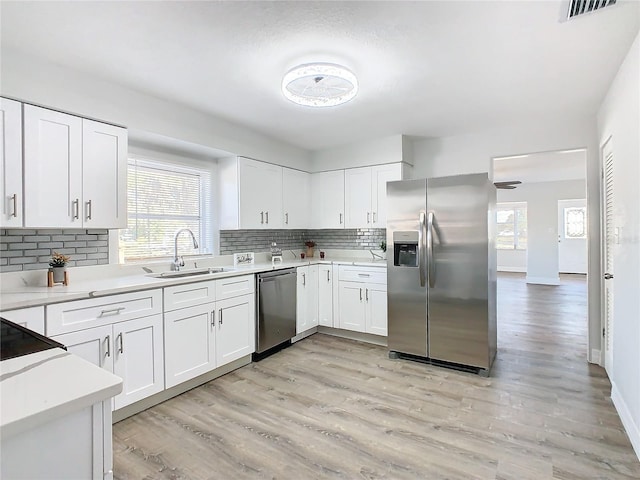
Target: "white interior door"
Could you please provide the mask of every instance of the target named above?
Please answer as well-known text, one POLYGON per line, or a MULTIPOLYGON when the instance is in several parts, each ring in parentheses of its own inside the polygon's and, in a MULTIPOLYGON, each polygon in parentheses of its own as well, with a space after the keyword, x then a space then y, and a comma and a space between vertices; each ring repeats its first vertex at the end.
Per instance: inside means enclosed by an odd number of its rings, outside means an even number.
POLYGON ((587 254, 587 218, 586 199, 579 199, 575 200, 558 200, 558 237, 559 273, 573 273, 586 274, 588 257, 587 254))
POLYGON ((613 250, 615 242, 615 229, 613 223, 614 200, 613 153, 610 139, 603 147, 602 158, 602 189, 603 194, 602 211, 602 262, 603 274, 602 299, 601 303, 602 307, 603 330, 602 347, 605 368, 610 376, 613 364, 613 354, 612 339, 614 315, 613 288, 613 275, 614 271, 613 256, 613 250))

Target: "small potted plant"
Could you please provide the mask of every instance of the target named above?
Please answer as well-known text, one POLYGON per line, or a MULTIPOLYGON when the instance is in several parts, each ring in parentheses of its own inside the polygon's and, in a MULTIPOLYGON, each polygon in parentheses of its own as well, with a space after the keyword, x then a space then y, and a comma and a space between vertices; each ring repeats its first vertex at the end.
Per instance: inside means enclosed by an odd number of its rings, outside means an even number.
POLYGON ((70 257, 60 253, 54 252, 49 263, 50 268, 49 271, 53 272, 53 281, 56 283, 64 282, 64 277, 66 269, 66 265, 70 258, 70 257))
POLYGON ((382 241, 379 246, 383 253, 386 253, 387 247, 386 241, 382 241))
POLYGON ((316 245, 316 243, 315 242, 311 240, 304 241, 307 248, 306 252, 306 256, 309 258, 310 258, 314 256, 314 248, 316 245))

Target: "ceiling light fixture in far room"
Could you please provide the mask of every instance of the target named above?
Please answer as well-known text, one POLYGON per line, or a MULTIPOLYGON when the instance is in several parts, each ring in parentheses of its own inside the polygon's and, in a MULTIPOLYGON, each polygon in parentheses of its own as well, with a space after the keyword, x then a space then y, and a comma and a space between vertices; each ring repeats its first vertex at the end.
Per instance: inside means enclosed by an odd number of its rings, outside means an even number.
POLYGON ((355 97, 358 91, 358 82, 356 76, 348 69, 340 65, 328 63, 310 63, 297 66, 287 72, 282 81, 282 90, 285 97, 296 104, 313 107, 327 107, 339 105, 347 102, 355 97))

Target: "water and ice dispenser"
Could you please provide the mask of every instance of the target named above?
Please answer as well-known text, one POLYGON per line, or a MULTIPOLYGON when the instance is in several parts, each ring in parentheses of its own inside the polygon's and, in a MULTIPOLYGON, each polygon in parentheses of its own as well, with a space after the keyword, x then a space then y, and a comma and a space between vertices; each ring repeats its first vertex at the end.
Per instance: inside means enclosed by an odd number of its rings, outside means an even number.
POLYGON ((405 267, 418 267, 418 231, 393 231, 393 244, 394 266, 405 267))

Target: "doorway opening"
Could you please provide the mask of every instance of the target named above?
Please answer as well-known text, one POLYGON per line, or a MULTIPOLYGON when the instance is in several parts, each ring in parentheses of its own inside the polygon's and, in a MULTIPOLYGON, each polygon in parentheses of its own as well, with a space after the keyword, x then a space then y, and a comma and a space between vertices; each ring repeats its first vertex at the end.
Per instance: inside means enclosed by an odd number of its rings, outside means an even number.
POLYGON ((504 346, 527 355, 541 356, 563 352, 577 355, 581 362, 588 358, 588 293, 587 283, 588 249, 588 216, 586 194, 586 149, 567 150, 498 157, 493 159, 494 182, 498 184, 496 212, 498 291, 498 331, 499 347, 504 346), (514 313, 520 320, 515 322, 514 313))

